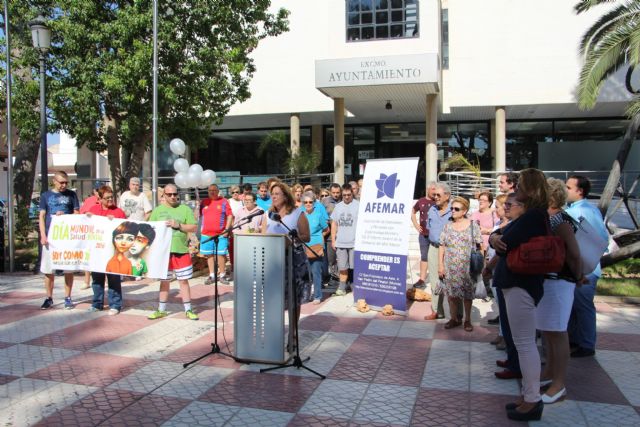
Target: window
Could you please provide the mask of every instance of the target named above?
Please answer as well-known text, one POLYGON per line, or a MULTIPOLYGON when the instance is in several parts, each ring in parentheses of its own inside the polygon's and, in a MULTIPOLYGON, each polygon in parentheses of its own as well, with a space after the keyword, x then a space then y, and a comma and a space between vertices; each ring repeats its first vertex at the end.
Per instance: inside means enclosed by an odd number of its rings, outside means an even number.
POLYGON ((449 32, 448 13, 448 9, 442 9, 441 16, 441 39, 442 47, 441 45, 442 59, 442 69, 449 69, 449 32))
POLYGON ((379 40, 397 38, 415 38, 419 36, 418 7, 418 0, 346 0, 346 36, 348 42, 368 40, 379 40))

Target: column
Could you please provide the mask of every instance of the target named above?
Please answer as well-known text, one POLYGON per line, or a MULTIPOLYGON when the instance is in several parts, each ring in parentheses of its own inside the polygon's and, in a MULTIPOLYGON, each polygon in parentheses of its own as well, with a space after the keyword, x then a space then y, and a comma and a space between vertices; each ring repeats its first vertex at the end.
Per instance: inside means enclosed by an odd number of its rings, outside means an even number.
POLYGON ((344 148, 344 124, 345 120, 344 113, 344 98, 334 98, 334 176, 335 183, 344 184, 344 155, 345 157, 344 148))
POLYGON ((293 113, 290 117, 290 149, 292 156, 298 156, 300 149, 300 113, 293 113))
POLYGON ((506 111, 504 106, 495 107, 495 135, 494 144, 495 148, 494 167, 494 171, 506 171, 506 111))
POLYGON ((438 154, 437 147, 437 115, 438 111, 437 102, 437 94, 428 94, 426 98, 425 133, 426 144, 425 153, 425 174, 427 183, 431 181, 436 181, 438 177, 438 165, 437 158, 438 154))

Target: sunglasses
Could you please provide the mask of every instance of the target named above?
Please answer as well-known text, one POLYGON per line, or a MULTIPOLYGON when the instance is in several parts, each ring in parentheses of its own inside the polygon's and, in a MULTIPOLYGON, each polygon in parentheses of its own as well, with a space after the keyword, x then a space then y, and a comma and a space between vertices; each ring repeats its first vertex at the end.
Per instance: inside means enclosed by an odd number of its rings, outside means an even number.
POLYGON ((507 208, 509 208, 513 206, 524 206, 520 203, 516 202, 505 202, 504 205, 507 208))
POLYGON ((239 194, 239 191, 232 191, 231 194, 239 194))
POLYGON ((313 204, 313 201, 304 201, 303 204, 313 204))
POLYGON ((328 197, 330 196, 326 194, 322 194, 320 197, 323 198, 328 197))
POLYGON ((164 193, 165 196, 170 197, 177 197, 178 195, 178 193, 164 193))
POLYGON ((452 211, 459 212, 463 210, 463 208, 457 207, 452 207, 452 209, 451 207, 452 211))
POLYGON ((444 195, 440 193, 436 193, 432 196, 435 198, 443 197, 444 195))

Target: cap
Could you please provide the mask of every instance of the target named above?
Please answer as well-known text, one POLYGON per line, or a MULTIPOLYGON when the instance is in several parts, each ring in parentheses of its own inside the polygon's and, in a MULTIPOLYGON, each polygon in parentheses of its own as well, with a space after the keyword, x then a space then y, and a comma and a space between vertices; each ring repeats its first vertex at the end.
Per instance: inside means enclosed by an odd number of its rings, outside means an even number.
POLYGON ((96 191, 104 185, 104 182, 100 181, 95 181, 93 186, 93 190, 97 190, 96 191))

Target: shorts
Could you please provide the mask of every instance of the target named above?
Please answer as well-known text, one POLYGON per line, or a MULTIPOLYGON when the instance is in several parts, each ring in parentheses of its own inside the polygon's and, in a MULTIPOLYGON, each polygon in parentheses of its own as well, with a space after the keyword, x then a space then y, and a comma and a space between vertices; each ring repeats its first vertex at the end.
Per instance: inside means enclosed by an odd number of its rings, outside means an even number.
POLYGON ((211 236, 201 235, 200 242, 200 254, 205 255, 215 255, 213 254, 221 255, 228 255, 228 238, 220 236, 218 240, 217 250, 214 250, 214 241, 211 236), (208 241, 208 239, 212 239, 208 241))
POLYGON ((429 246, 430 246, 428 237, 421 234, 419 236, 419 243, 421 259, 422 262, 427 262, 428 260, 428 256, 429 246))
POLYGON ((174 277, 178 280, 187 280, 192 278, 193 272, 193 267, 190 253, 183 254, 175 253, 170 253, 167 278, 169 279, 174 277))
POLYGON ((345 270, 354 268, 354 248, 336 248, 336 254, 338 269, 342 271, 345 270))

